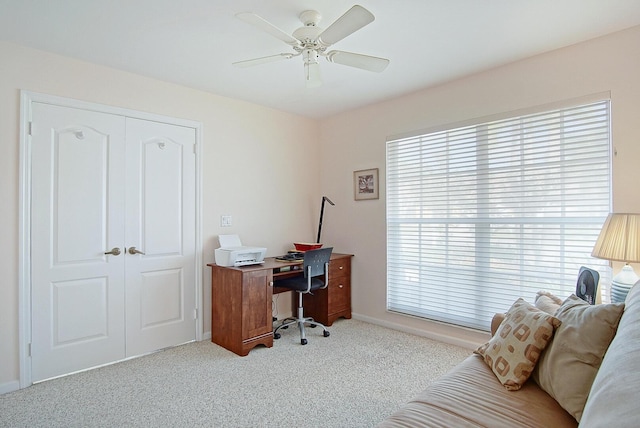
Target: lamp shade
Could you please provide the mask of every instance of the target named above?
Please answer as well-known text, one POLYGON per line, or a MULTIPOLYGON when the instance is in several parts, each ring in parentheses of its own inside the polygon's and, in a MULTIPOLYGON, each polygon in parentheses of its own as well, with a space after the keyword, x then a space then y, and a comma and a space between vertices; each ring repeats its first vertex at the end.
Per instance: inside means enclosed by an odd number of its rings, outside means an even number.
POLYGON ((626 262, 624 263, 640 262, 640 214, 610 213, 604 224, 591 254, 593 257, 615 261, 626 262))

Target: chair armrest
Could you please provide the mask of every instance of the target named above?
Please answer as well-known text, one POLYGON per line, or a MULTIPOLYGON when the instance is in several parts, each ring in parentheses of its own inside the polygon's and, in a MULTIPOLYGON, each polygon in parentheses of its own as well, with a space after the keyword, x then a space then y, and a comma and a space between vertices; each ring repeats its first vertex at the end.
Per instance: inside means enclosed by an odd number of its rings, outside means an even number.
POLYGON ((496 313, 492 319, 491 324, 491 336, 493 337, 497 331, 498 328, 502 322, 505 318, 506 314, 502 313, 496 313))
POLYGON ((328 287, 329 281, 329 262, 327 262, 325 263, 324 272, 324 285, 319 289, 325 289, 328 287))

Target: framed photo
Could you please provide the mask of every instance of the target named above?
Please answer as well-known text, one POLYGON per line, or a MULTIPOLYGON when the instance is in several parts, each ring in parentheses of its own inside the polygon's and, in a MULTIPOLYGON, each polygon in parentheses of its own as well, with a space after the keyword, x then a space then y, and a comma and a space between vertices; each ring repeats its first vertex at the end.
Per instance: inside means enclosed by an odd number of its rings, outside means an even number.
POLYGON ((378 168, 371 169, 354 171, 354 200, 362 200, 379 199, 379 191, 378 168))

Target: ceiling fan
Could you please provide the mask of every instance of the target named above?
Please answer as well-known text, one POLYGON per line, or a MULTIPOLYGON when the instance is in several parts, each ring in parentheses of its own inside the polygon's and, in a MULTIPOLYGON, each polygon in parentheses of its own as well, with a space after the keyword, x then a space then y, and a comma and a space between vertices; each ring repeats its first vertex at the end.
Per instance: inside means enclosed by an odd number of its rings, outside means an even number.
POLYGON ((324 57, 330 62, 381 73, 389 63, 388 59, 355 53, 336 50, 327 51, 327 48, 374 21, 374 15, 362 6, 355 5, 325 29, 317 26, 321 16, 319 12, 312 10, 303 11, 299 16, 304 26, 297 29, 290 35, 275 26, 256 14, 247 12, 235 14, 237 18, 252 25, 291 46, 294 52, 290 52, 236 62, 232 64, 239 67, 247 67, 285 59, 301 56, 304 64, 305 78, 307 87, 316 87, 321 85, 319 70, 319 57, 324 57))

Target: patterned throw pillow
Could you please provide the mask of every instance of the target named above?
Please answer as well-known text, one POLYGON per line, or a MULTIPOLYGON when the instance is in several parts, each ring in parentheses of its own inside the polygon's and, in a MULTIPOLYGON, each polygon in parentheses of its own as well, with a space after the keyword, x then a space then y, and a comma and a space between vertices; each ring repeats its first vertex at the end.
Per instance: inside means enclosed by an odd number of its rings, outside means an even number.
POLYGON ((560 321, 551 315, 542 311, 520 298, 512 305, 496 333, 489 342, 478 348, 475 352, 481 356, 507 390, 519 390, 530 376, 542 352, 551 339, 556 328, 560 325, 560 321))

